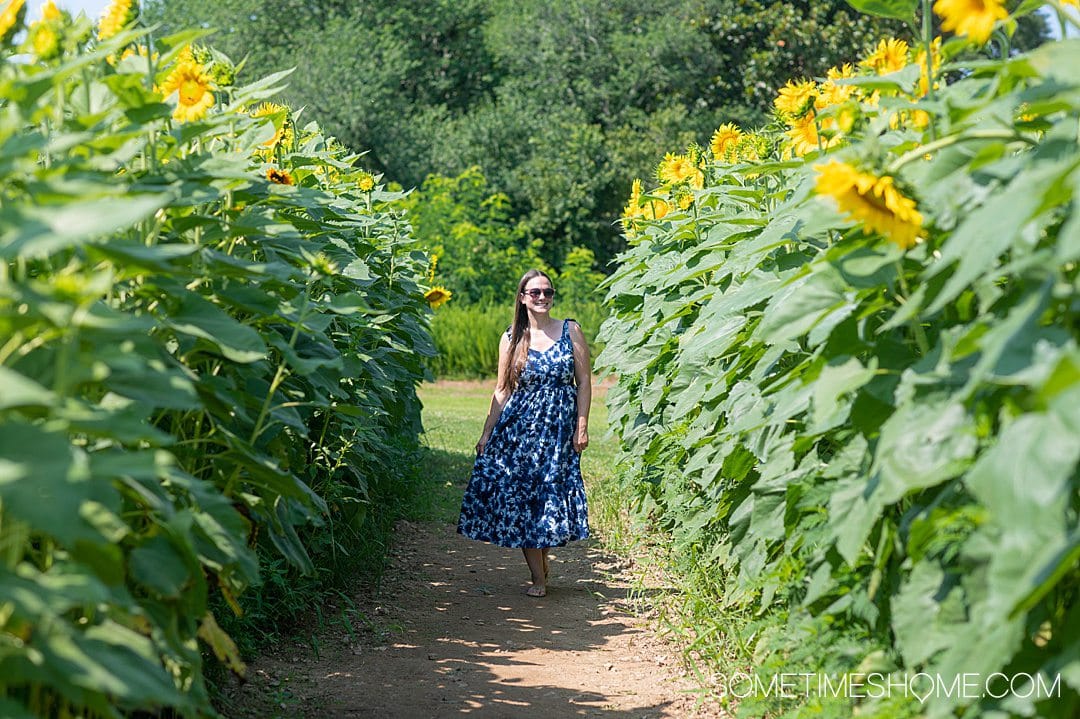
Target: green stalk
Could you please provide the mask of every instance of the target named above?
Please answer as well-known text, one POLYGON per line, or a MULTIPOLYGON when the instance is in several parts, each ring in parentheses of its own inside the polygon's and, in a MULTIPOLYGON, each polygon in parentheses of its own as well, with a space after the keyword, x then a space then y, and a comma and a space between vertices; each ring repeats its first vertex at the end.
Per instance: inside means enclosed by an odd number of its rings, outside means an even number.
MULTIPOLYGON (((933 57, 932 53, 933 39, 933 18, 931 4, 931 0, 922 0, 922 40, 924 45, 927 83, 927 99, 931 102, 935 100, 934 85, 935 79, 933 71, 933 57)), ((932 114, 928 113, 930 118, 928 124, 931 141, 936 141, 936 130, 932 114)))
MULTIPOLYGON (((922 326, 914 316, 909 322, 919 349, 922 356, 926 356, 929 352, 929 344, 922 326)), ((903 300, 905 304, 911 295, 904 273, 902 263, 899 259, 896 263, 897 276, 903 295, 903 300)))
MULTIPOLYGON (((271 407, 271 403, 278 387, 285 378, 286 366, 286 359, 282 356, 251 433, 248 442, 253 445, 263 430, 263 425, 271 407)), ((310 279, 306 286, 302 306, 288 344, 289 348, 293 349, 299 336, 300 329, 303 325, 310 300, 312 282, 310 279)), ((239 475, 240 468, 236 467, 226 484, 223 494, 230 496, 239 475)))
POLYGON ((951 135, 915 148, 909 151, 892 162, 886 170, 886 174, 894 174, 905 165, 932 153, 953 145, 968 141, 979 140, 997 139, 1023 142, 1036 147, 1038 142, 1013 130, 974 130, 961 135, 951 135))

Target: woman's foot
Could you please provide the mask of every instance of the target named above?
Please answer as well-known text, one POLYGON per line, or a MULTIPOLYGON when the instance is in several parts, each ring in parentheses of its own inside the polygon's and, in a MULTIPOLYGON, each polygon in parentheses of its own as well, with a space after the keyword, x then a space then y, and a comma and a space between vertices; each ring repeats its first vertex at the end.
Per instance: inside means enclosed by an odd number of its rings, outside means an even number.
POLYGON ((526 594, 531 597, 537 598, 541 598, 546 596, 546 587, 541 584, 534 584, 530 588, 526 590, 526 594))

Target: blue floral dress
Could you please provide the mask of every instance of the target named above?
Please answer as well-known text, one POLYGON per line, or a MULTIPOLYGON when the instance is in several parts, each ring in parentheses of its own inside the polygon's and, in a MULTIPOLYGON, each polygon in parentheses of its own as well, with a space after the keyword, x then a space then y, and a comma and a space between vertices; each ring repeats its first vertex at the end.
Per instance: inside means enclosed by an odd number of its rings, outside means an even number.
POLYGON ((577 415, 573 349, 569 334, 569 320, 564 320, 561 338, 543 353, 529 348, 527 362, 516 387, 504 407, 483 452, 477 457, 461 508, 458 532, 468 537, 508 547, 537 548, 560 546, 588 536, 587 506, 580 466, 580 454, 573 449, 572 441, 577 415))

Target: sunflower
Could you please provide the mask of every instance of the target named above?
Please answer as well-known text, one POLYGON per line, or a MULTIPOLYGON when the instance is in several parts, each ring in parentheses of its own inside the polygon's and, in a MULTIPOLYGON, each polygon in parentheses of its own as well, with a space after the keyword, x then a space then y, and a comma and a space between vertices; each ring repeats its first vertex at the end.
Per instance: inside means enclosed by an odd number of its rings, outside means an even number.
POLYGON ((452 298, 452 292, 444 287, 440 286, 435 286, 424 293, 424 297, 433 311, 447 302, 452 298))
POLYGON ((43 20, 30 24, 28 32, 28 41, 38 59, 43 61, 47 61, 56 57, 60 54, 60 35, 57 31, 58 23, 43 20))
POLYGON ((177 65, 163 85, 163 93, 167 96, 177 93, 179 102, 172 116, 183 123, 201 119, 214 104, 214 98, 209 77, 203 70, 202 66, 192 62, 185 62, 177 65))
POLYGON ((790 81, 782 88, 774 101, 774 105, 781 114, 787 117, 798 118, 803 116, 813 107, 815 98, 818 92, 816 84, 808 79, 800 81, 790 81))
POLYGON ((657 176, 660 182, 667 184, 677 184, 688 181, 692 182, 697 187, 701 187, 703 183, 703 174, 688 155, 676 155, 672 153, 667 153, 657 169, 657 176))
POLYGON ((909 46, 905 41, 894 38, 880 40, 876 48, 867 58, 859 63, 863 66, 869 68, 879 75, 886 75, 903 69, 908 63, 909 46))
POLYGON ((650 220, 660 220, 668 214, 674 209, 670 202, 663 200, 646 200, 641 213, 644 218, 650 220))
POLYGON ((294 185, 294 178, 286 171, 278 168, 271 168, 266 169, 266 176, 269 181, 276 184, 289 185, 294 185))
MULTIPOLYGON (((940 69, 941 63, 941 46, 942 38, 938 35, 931 43, 931 52, 930 50, 931 61, 928 66, 926 58, 927 54, 925 48, 920 48, 915 57, 914 63, 920 66, 920 75, 918 89, 918 97, 924 97, 928 94, 928 90, 931 77, 936 76, 940 69)), ((935 89, 939 86, 936 82, 934 85, 935 89)))
POLYGON ((795 155, 801 157, 821 148, 821 138, 818 131, 816 117, 813 112, 794 122, 789 130, 784 133, 790 138, 789 146, 795 155))
POLYGON ((731 162, 735 160, 735 151, 739 142, 743 135, 742 131, 733 123, 726 123, 718 128, 712 137, 710 144, 714 159, 718 161, 722 161, 731 162))
POLYGON ((735 149, 735 156, 737 160, 746 162, 749 161, 757 161, 768 156, 770 149, 770 145, 769 141, 765 136, 754 133, 750 133, 742 136, 735 149))
POLYGON ((684 188, 675 191, 675 203, 680 209, 685 210, 689 208, 693 204, 694 198, 693 193, 684 188))
POLYGON ((139 11, 138 3, 134 0, 114 0, 104 11, 99 24, 98 35, 98 40, 107 40, 118 33, 137 18, 139 11))
POLYGON ((643 214, 643 210, 640 203, 643 188, 641 179, 635 179, 632 184, 631 194, 623 213, 623 217, 624 221, 629 221, 643 214))
POLYGON ((360 173, 360 175, 357 181, 358 188, 363 192, 369 192, 375 188, 375 179, 372 174, 365 171, 360 173))
POLYGON ((42 7, 42 20, 45 21, 62 20, 63 16, 61 11, 52 0, 48 0, 42 7))
POLYGON ((1001 0, 937 0, 932 8, 942 19, 942 30, 954 32, 959 35, 966 35, 979 44, 985 43, 989 38, 997 21, 1006 19, 1008 14, 1001 0))
POLYGON ((25 17, 26 11, 26 7, 25 0, 10 0, 4 3, 0 12, 0 44, 7 44, 18 31, 25 17))
POLYGON ((815 184, 817 194, 833 197, 841 212, 862 223, 866 231, 883 234, 891 241, 906 250, 915 244, 922 233, 923 218, 916 208, 916 203, 898 191, 891 176, 877 176, 857 170, 852 165, 834 160, 828 163, 813 166, 818 173, 815 184))
POLYGON ((272 138, 263 143, 264 146, 275 147, 281 142, 285 135, 286 127, 288 123, 288 110, 285 106, 271 102, 263 102, 250 113, 251 117, 256 118, 263 118, 270 117, 273 121, 275 129, 275 133, 272 138), (276 117, 280 115, 284 117, 280 127, 277 127, 276 117))
POLYGON ((839 68, 833 67, 827 71, 826 80, 819 85, 819 94, 815 103, 815 109, 821 109, 846 102, 857 90, 856 85, 836 84, 836 80, 855 77, 855 72, 852 64, 845 64, 839 68))

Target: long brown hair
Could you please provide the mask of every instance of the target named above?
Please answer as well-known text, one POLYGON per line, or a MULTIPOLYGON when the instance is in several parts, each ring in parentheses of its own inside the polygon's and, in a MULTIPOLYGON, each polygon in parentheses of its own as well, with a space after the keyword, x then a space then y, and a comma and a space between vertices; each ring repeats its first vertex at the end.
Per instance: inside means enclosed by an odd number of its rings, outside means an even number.
POLYGON ((510 332, 510 343, 507 359, 509 366, 504 374, 505 380, 505 389, 512 392, 516 386, 527 361, 530 342, 530 331, 528 317, 528 310, 525 304, 521 302, 522 295, 528 282, 537 277, 545 277, 551 284, 551 278, 541 270, 535 269, 530 269, 521 278, 514 298, 515 306, 514 318, 510 332))

